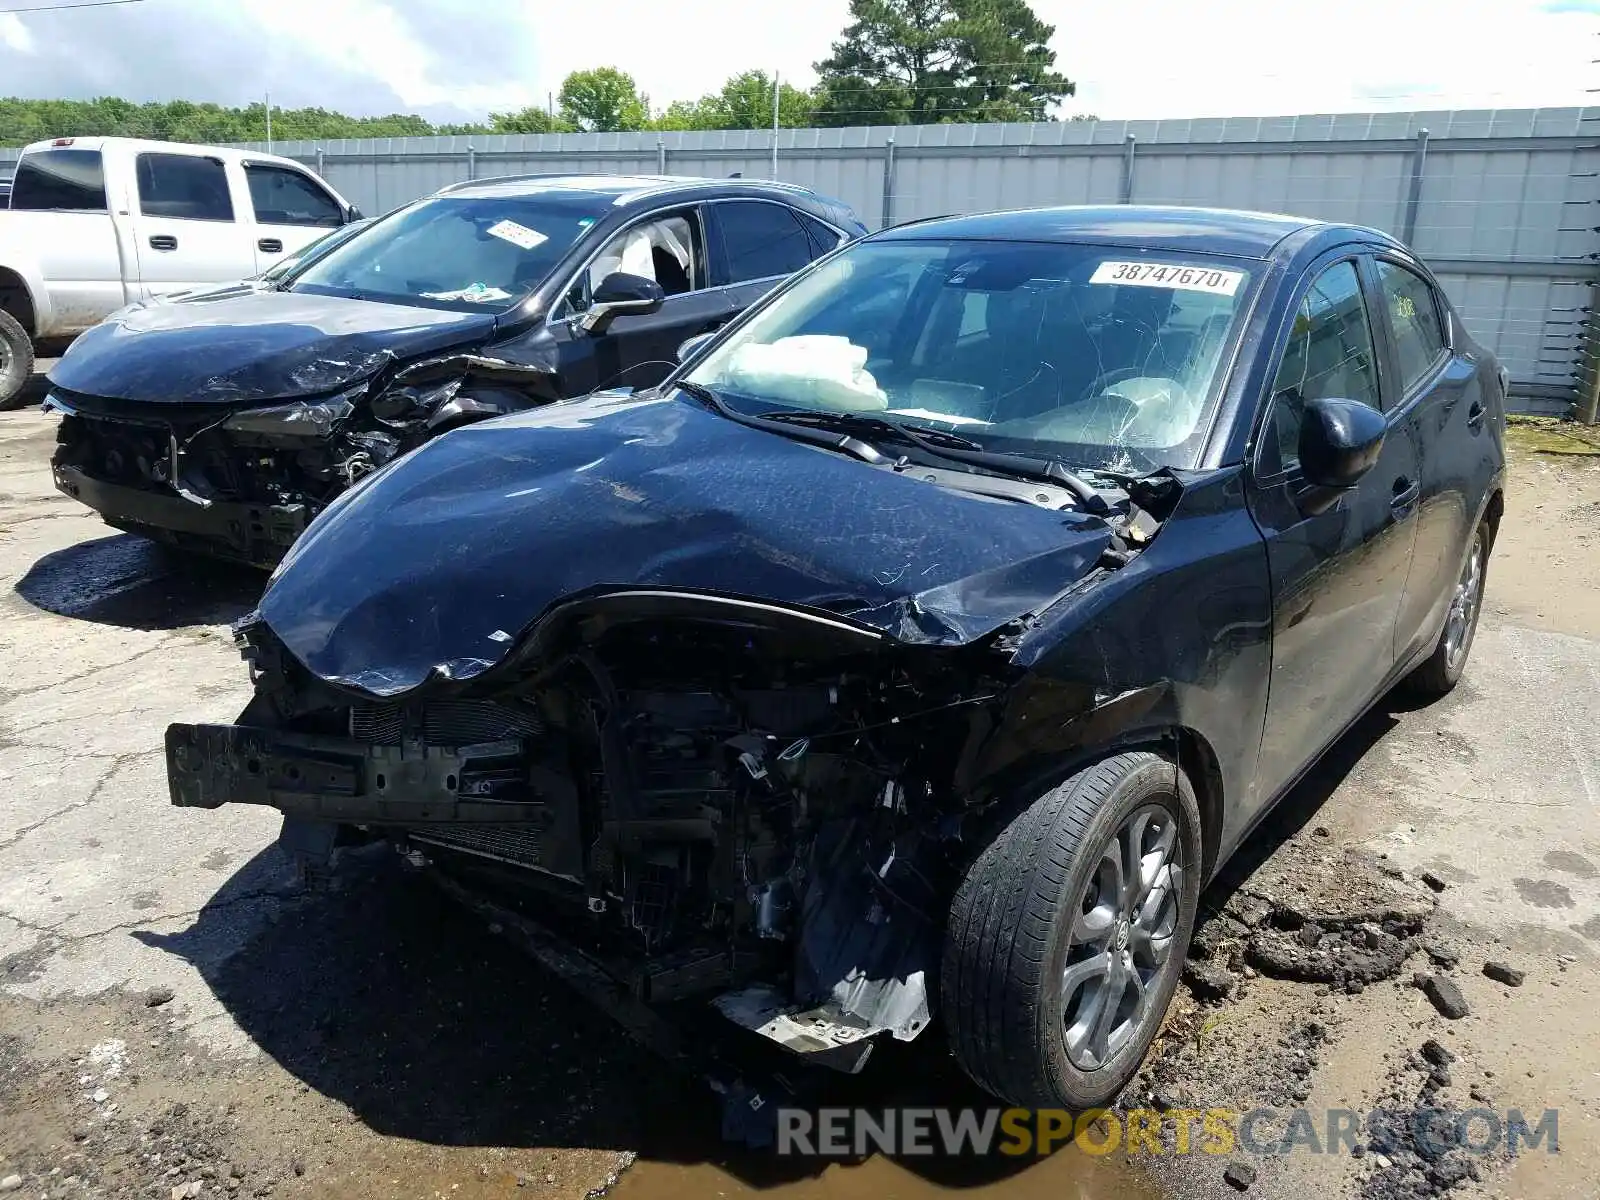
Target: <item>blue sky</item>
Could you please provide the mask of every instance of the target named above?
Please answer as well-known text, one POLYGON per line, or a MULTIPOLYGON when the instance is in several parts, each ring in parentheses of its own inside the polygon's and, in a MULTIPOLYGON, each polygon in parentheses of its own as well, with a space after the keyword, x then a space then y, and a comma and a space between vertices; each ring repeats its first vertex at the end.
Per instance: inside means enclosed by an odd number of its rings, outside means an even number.
MULTIPOLYGON (((409 109, 452 120, 543 102, 572 68, 611 64, 631 72, 656 106, 712 90, 730 73, 757 66, 805 84, 846 20, 847 0, 612 0, 580 4, 546 0, 142 0, 122 6, 0 17, 0 93, 45 96, 123 95, 136 99, 192 98, 243 104, 271 90, 274 102, 370 113, 409 109)), ((1600 0, 1342 0, 1331 7, 1270 0, 1034 0, 1038 15, 1057 26, 1058 65, 1080 88, 1068 109, 1117 119, 1457 107, 1495 108, 1586 104, 1586 87, 1600 87, 1600 0)))

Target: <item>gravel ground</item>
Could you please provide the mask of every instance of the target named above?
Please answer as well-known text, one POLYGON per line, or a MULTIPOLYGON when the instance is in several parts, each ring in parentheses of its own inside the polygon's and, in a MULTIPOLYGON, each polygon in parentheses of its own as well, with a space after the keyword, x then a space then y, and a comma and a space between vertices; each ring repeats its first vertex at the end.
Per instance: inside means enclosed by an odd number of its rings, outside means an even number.
MULTIPOLYGON (((0 417, 0 966, 0 1191, 17 1175, 19 1196, 581 1196, 604 1189, 641 1200, 778 1190, 785 1196, 1057 1196, 1255 1195, 1591 1197, 1600 1171, 1600 754, 1591 730, 1600 694, 1600 465, 1521 454, 1472 667, 1456 695, 1426 710, 1382 705, 1341 742, 1205 895, 1207 920, 1169 1028, 1127 1103, 1369 1109, 1380 1104, 1560 1108, 1561 1154, 1438 1162, 1402 1141, 1342 1155, 1195 1157, 1138 1164, 1066 1151, 1043 1163, 957 1167, 880 1159, 822 1170, 732 1156, 717 1142, 715 1108, 494 936, 379 859, 359 860, 342 891, 301 895, 272 846, 277 821, 266 811, 187 812, 167 805, 160 744, 167 721, 232 719, 249 688, 224 626, 254 602, 259 575, 179 567, 138 540, 109 532, 49 486, 53 422, 32 410, 0 417), (1483 974, 1491 960, 1525 974, 1518 987, 1483 974), (1446 1018, 1456 992, 1468 1013, 1446 1018)), ((860 1086, 922 1104, 973 1102, 931 1049, 860 1086)))

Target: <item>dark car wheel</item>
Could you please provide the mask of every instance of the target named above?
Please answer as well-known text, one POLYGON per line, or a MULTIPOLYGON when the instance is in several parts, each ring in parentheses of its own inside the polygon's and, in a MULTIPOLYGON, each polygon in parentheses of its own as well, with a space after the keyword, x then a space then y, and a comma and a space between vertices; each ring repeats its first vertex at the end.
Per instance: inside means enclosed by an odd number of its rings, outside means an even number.
POLYGON ((1001 831, 972 864, 952 903, 941 972, 942 1004, 955 1058, 979 1085, 1008 1102, 1027 1107, 1090 1108, 1112 1102, 1138 1067, 1161 1023, 1179 977, 1193 928, 1200 886, 1199 813, 1191 784, 1170 759, 1150 751, 1120 753, 1088 767, 1039 799, 1001 831))
POLYGON ((1444 625, 1432 654, 1407 677, 1405 686, 1412 694, 1425 699, 1442 697, 1453 689, 1463 674, 1475 635, 1481 608, 1492 541, 1491 532, 1488 522, 1482 522, 1477 529, 1460 573, 1452 591, 1444 625))
POLYGON ((25 389, 32 375, 34 360, 32 342, 26 330, 8 313, 0 310, 0 411, 22 407, 27 401, 25 389))

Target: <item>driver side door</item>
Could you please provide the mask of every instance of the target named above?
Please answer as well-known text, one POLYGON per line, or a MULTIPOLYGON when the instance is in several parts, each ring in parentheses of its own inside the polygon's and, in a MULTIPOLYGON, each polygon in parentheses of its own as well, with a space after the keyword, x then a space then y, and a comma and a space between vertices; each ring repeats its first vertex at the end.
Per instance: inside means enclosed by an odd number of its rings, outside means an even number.
POLYGON ((731 301, 723 289, 711 286, 702 213, 699 205, 650 214, 614 235, 584 267, 568 288, 550 328, 557 348, 562 394, 578 397, 600 389, 618 387, 647 388, 663 380, 676 364, 676 349, 685 339, 717 327, 732 315, 731 301), (618 315, 602 330, 586 334, 578 324, 601 280, 615 271, 644 276, 660 283, 668 293, 657 312, 618 315))
POLYGON ((1271 677, 1254 804, 1265 804, 1291 783, 1369 704, 1395 665, 1394 632, 1404 594, 1417 527, 1419 460, 1412 424, 1382 373, 1368 272, 1359 254, 1348 250, 1308 270, 1294 296, 1276 350, 1278 364, 1264 421, 1256 440, 1247 503, 1266 544, 1273 605, 1271 677), (1331 396, 1360 401, 1383 413, 1388 427, 1378 462, 1355 486, 1322 512, 1314 511, 1297 455, 1304 405, 1331 396))

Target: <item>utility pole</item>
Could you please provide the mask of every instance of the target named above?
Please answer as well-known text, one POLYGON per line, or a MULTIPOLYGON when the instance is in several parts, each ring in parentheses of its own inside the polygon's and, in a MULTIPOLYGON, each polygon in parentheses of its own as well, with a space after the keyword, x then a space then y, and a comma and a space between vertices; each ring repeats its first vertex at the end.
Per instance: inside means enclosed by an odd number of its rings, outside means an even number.
POLYGON ((771 176, 775 182, 778 178, 778 137, 780 125, 780 112, 781 82, 779 72, 775 71, 773 79, 773 109, 771 166, 771 176))
POLYGON ((272 127, 272 111, 270 97, 270 90, 265 95, 265 112, 266 134, 267 152, 271 153, 273 148, 272 127))

